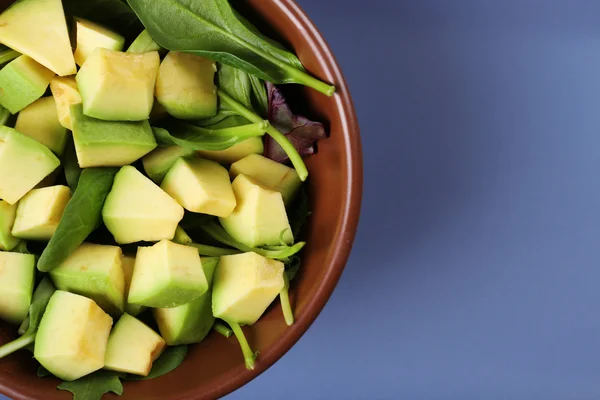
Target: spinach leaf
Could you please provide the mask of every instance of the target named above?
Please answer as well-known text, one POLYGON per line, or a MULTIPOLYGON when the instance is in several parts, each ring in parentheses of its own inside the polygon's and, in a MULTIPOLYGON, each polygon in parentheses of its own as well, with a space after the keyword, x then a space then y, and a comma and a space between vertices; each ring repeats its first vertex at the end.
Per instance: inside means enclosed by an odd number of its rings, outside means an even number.
POLYGON ((288 263, 286 263, 285 267, 285 271, 289 281, 293 281, 297 274, 300 268, 301 264, 301 258, 298 256, 292 256, 291 258, 290 256, 288 263))
POLYGON ((56 389, 72 392, 74 400, 101 400, 104 394, 112 392, 118 395, 123 395, 123 387, 120 378, 121 374, 110 371, 100 370, 71 382, 63 382, 56 389))
MULTIPOLYGON (((224 121, 234 117, 237 118, 241 118, 236 112, 220 107, 216 115, 212 117, 204 119, 193 121, 192 123, 197 126, 202 127, 214 129, 220 129, 216 127, 216 126, 224 121)), ((240 120, 245 122, 226 126, 225 127, 237 126, 251 123, 245 119, 240 120)))
POLYGON ((333 95, 335 87, 325 83, 307 74, 296 56, 258 34, 256 29, 245 20, 241 21, 227 0, 205 0, 201 1, 179 0, 128 0, 128 2, 156 42, 163 47, 171 50, 187 52, 206 57, 243 70, 262 79, 277 83, 299 83, 313 88, 329 96, 333 95))
POLYGON ((54 234, 40 257, 37 267, 41 272, 49 272, 59 266, 99 225, 101 221, 101 213, 106 198, 112 187, 113 181, 118 169, 114 168, 90 168, 83 170, 77 187, 71 199, 67 205, 62 218, 54 234))
POLYGON ((252 137, 263 136, 269 125, 267 121, 260 120, 260 122, 227 128, 217 129, 202 128, 186 123, 178 121, 172 121, 162 127, 153 127, 153 131, 157 142, 161 145, 175 145, 194 150, 224 150, 234 145, 252 137))
POLYGON ((266 118, 268 117, 268 97, 265 82, 254 76, 250 76, 251 83, 252 87, 253 97, 253 103, 260 116, 266 118))
POLYGON ((63 0, 63 6, 66 15, 74 16, 88 19, 112 29, 128 37, 140 32, 143 28, 140 22, 133 11, 124 1, 118 0, 63 0))
POLYGON ((73 193, 74 193, 77 187, 78 183, 82 170, 79 165, 73 140, 72 136, 70 136, 65 147, 63 156, 63 160, 64 171, 67 183, 73 193))
POLYGON ((246 108, 253 109, 252 99, 253 93, 253 87, 250 79, 250 75, 240 69, 223 64, 219 64, 218 79, 219 87, 228 93, 237 101, 246 107, 246 108))
POLYGON ((153 364, 151 371, 147 377, 128 375, 124 378, 127 380, 147 380, 157 378, 167 374, 179 367, 183 362, 187 354, 188 348, 187 344, 178 346, 168 347, 164 352, 153 364))
MULTIPOLYGON (((301 181, 305 181, 308 176, 308 171, 304 162, 301 156, 298 152, 295 147, 286 136, 273 126, 269 125, 266 130, 266 133, 278 143, 288 156, 296 170, 301 181)), ((228 93, 220 88, 218 92, 222 103, 227 109, 235 111, 241 116, 255 123, 262 121, 261 117, 253 111, 245 107, 228 94, 228 93)))
MULTIPOLYGON (((287 103, 285 98, 279 89, 271 83, 267 81, 266 85, 268 92, 268 100, 269 106, 268 119, 276 129, 284 134, 301 156, 307 156, 315 153, 315 143, 320 140, 327 138, 326 130, 322 123, 312 121, 307 118, 300 115, 293 114, 287 103)), ((267 138, 265 145, 265 156, 277 162, 284 162, 288 159, 289 153, 273 138, 267 138)))
POLYGON ((147 30, 143 30, 132 43, 126 52, 133 53, 144 53, 154 51, 163 52, 164 49, 155 42, 150 35, 147 30))

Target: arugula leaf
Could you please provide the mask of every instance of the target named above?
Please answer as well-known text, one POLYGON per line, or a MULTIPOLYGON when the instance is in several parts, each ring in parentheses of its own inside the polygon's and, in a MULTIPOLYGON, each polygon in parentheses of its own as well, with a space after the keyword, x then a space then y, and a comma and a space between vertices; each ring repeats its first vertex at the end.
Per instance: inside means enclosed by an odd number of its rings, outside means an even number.
MULTIPOLYGON (((273 83, 266 82, 267 91, 268 91, 269 106, 268 119, 276 129, 284 134, 301 156, 307 156, 315 153, 315 143, 320 140, 328 137, 324 126, 322 123, 311 121, 307 118, 302 116, 293 114, 282 93, 273 83)), ((289 156, 289 152, 281 146, 282 145, 272 138, 267 138, 265 149, 265 156, 278 162, 284 162, 288 160, 289 156)))
POLYGON ((211 151, 224 150, 234 145, 252 137, 263 136, 269 125, 267 121, 261 121, 257 123, 221 129, 211 129, 198 127, 190 124, 178 121, 174 121, 163 127, 153 127, 153 131, 157 142, 161 145, 175 145, 194 150, 207 150, 211 151))
POLYGON ((63 382, 56 389, 72 392, 74 400, 101 400, 104 394, 112 392, 118 395, 123 395, 123 387, 120 380, 121 374, 110 371, 100 370, 71 382, 63 382))
POLYGON ((62 218, 55 232, 41 256, 37 265, 38 269, 43 272, 50 272, 59 265, 99 226, 101 219, 101 212, 106 198, 112 187, 113 181, 118 169, 114 168, 89 168, 83 170, 76 190, 66 207, 62 218))
POLYGON ((183 363, 188 351, 188 345, 181 345, 179 346, 168 347, 163 353, 153 364, 151 371, 147 377, 128 375, 123 379, 134 381, 137 380, 147 380, 157 378, 167 374, 179 367, 183 363))
POLYGON ((277 83, 299 83, 313 88, 329 96, 333 95, 335 87, 321 81, 306 73, 300 61, 295 55, 257 33, 257 29, 245 20, 240 20, 239 16, 231 6, 228 0, 206 0, 200 1, 178 0, 128 0, 128 2, 156 42, 163 47, 171 50, 187 52, 206 57, 243 70, 262 79, 277 83))
POLYGON ((63 154, 63 161, 64 171, 67 183, 71 190, 71 192, 75 192, 82 170, 79 166, 75 148, 73 139, 70 134, 63 154))

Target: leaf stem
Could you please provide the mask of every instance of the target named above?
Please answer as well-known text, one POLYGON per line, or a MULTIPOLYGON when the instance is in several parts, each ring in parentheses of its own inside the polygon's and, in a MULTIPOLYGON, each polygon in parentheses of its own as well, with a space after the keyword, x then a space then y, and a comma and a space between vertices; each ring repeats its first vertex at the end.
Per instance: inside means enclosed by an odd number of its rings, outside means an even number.
POLYGON ((36 333, 31 333, 20 337, 0 347, 0 359, 5 357, 17 351, 26 347, 31 344, 35 341, 36 333))
POLYGON ((294 322, 294 316, 289 297, 289 287, 290 283, 288 277, 284 272, 284 286, 280 293, 280 300, 283 314, 287 325, 292 326, 294 322))
POLYGON ((233 333, 233 331, 222 323, 216 322, 213 328, 216 332, 217 332, 224 336, 224 337, 229 338, 233 333))
MULTIPOLYGON (((290 159, 302 181, 306 181, 308 175, 308 171, 302 158, 294 146, 283 133, 282 133, 273 126, 270 123, 266 129, 266 133, 270 135, 284 150, 290 159)), ((221 99, 232 109, 250 121, 256 123, 263 121, 263 119, 252 111, 247 109, 243 105, 236 101, 223 90, 219 88, 218 93, 221 99)))
POLYGON ((190 237, 181 226, 177 226, 173 240, 173 242, 181 245, 185 245, 187 246, 191 245, 193 241, 190 237))
POLYGON ((250 370, 253 370, 255 366, 254 362, 256 358, 256 354, 252 350, 249 345, 245 336, 242 329, 238 323, 227 321, 225 321, 231 328, 239 343, 243 353, 245 362, 246 368, 250 370))
POLYGON ((222 256, 229 255, 239 254, 241 252, 235 249, 231 249, 221 248, 213 246, 194 243, 191 243, 187 245, 198 249, 199 254, 203 256, 218 257, 222 256))

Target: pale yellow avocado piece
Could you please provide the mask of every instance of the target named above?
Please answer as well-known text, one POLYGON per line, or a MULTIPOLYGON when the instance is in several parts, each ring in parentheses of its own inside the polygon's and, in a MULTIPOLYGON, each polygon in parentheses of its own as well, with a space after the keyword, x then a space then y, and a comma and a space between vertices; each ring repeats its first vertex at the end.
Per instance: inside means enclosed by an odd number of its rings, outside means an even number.
POLYGON ((215 61, 192 54, 170 51, 162 62, 157 76, 155 93, 157 101, 167 110, 169 114, 179 119, 199 119, 214 116, 217 111, 217 90, 213 79, 217 70, 215 61))
POLYGON ((50 83, 50 87, 53 97, 55 98, 58 116, 61 125, 67 129, 72 130, 71 122, 70 109, 71 105, 82 103, 82 99, 77 86, 75 76, 69 76, 67 77, 55 77, 50 83))
POLYGON ((16 218, 12 230, 12 235, 21 239, 34 240, 50 240, 57 228, 63 215, 68 202, 71 198, 71 192, 69 187, 58 185, 32 190, 22 198, 18 205, 16 218))
POLYGON ((11 128, 0 126, 0 198, 10 204, 14 204, 52 172, 60 165, 59 159, 46 147, 35 140, 28 137, 11 128))
POLYGON ((243 174, 255 180, 261 184, 271 189, 281 193, 284 201, 287 205, 291 201, 302 183, 295 169, 289 167, 258 154, 252 154, 232 164, 229 171, 232 179, 235 179, 238 175, 243 174))
POLYGON ((192 150, 178 146, 164 146, 157 148, 147 155, 142 158, 143 167, 146 173, 155 183, 160 184, 168 172, 179 158, 195 154, 194 150, 192 150))
POLYGON ((11 205, 4 201, 0 200, 0 251, 9 251, 15 248, 20 243, 21 239, 14 237, 11 232, 15 221, 18 204, 11 205))
POLYGON ((125 280, 123 268, 123 255, 121 249, 117 246, 102 245, 87 243, 83 243, 62 263, 49 273, 55 285, 59 289, 82 295, 91 298, 105 311, 112 315, 119 315, 124 311, 125 288, 125 280))
POLYGON ((142 306, 130 304, 127 302, 129 290, 134 269, 135 261, 135 256, 124 256, 122 262, 123 271, 125 280, 125 294, 126 306, 125 311, 132 316, 136 316, 142 312, 146 307, 142 306))
POLYGON ((72 381, 89 374, 103 367, 107 344, 112 324, 112 318, 107 314, 92 300, 86 297, 60 290, 57 290, 51 297, 40 323, 34 346, 34 357, 41 365, 58 378, 67 381, 72 381))
POLYGON ((123 314, 115 326, 109 337, 105 358, 105 363, 104 368, 109 370, 134 374, 136 375, 147 376, 151 370, 153 362, 160 356, 166 347, 165 340, 152 329, 137 319, 127 314, 123 314))
POLYGON ((77 65, 82 66, 96 48, 104 48, 117 51, 123 50, 125 40, 124 37, 112 31, 105 27, 82 18, 75 18, 76 40, 76 48, 74 54, 74 58, 77 65))
POLYGON ((228 218, 220 218, 220 222, 226 231, 236 240, 250 247, 258 247, 266 245, 280 245, 282 241, 287 244, 292 244, 294 240, 281 193, 262 186, 256 181, 242 174, 234 180, 232 185, 238 206, 228 218))
POLYGON ((198 157, 187 157, 178 159, 162 181, 161 188, 179 202, 188 211, 222 217, 227 217, 232 213, 236 205, 236 201, 229 176, 226 169, 218 163, 198 157))
POLYGON ((0 318, 14 324, 19 324, 25 319, 28 313, 32 298, 35 272, 35 256, 30 254, 25 254, 4 252, 0 252, 0 318))
POLYGON ((252 137, 224 150, 213 151, 203 150, 197 151, 202 157, 225 164, 231 164, 245 157, 250 154, 262 154, 264 151, 264 146, 262 137, 252 137))
POLYGON ((212 299, 213 315, 226 321, 236 322, 242 324, 252 325, 260 318, 267 308, 279 294, 284 286, 284 265, 281 261, 271 260, 252 252, 222 257, 217 267, 213 282, 213 295, 212 299))
POLYGON ((160 64, 159 52, 137 53, 125 53, 102 48, 97 48, 87 59, 79 71, 76 78, 79 90, 82 98, 85 115, 99 119, 113 121, 138 121, 147 120, 153 107, 156 78, 160 64))
POLYGON ((71 44, 61 0, 21 0, 14 3, 0 15, 0 43, 30 57, 60 76, 65 76, 75 74, 76 70, 71 44))
POLYGON ((151 247, 139 247, 137 252, 133 276, 129 292, 128 303, 137 304, 155 308, 174 307, 191 302, 205 293, 208 289, 208 283, 202 267, 202 263, 197 249, 195 248, 174 243, 167 240, 163 240, 151 247))
POLYGON ((45 92, 49 84, 55 75, 54 73, 29 57, 22 55, 9 63, 0 70, 0 104, 14 114, 20 111, 41 97, 45 92))
POLYGON ((133 243, 141 241, 159 241, 163 239, 173 239, 177 226, 184 216, 184 209, 171 197, 134 167, 130 166, 123 166, 116 176, 112 188, 106 199, 102 212, 104 223, 119 244, 133 243))
POLYGON ((34 139, 43 144, 58 155, 62 155, 65 147, 68 136, 67 129, 62 126, 58 118, 57 107, 54 97, 50 96, 48 97, 42 97, 23 109, 18 115, 15 127, 16 130, 34 139))

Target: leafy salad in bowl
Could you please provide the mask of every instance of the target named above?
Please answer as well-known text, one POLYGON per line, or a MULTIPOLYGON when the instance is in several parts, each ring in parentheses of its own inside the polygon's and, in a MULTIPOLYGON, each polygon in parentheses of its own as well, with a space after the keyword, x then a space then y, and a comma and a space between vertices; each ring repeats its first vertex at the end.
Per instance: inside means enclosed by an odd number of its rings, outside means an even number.
POLYGON ((302 158, 314 154, 317 141, 327 137, 324 125, 293 113, 278 85, 296 82, 331 97, 336 88, 307 74, 297 56, 263 34, 224 0, 19 0, 0 15, 0 104, 0 319, 14 325, 20 337, 0 346, 0 359, 18 351, 30 351, 39 365, 38 376, 52 375, 64 381, 58 387, 84 399, 99 398, 106 392, 123 393, 122 381, 156 378, 174 370, 185 358, 188 346, 204 341, 210 333, 237 337, 247 369, 253 369, 256 356, 241 327, 254 325, 277 298, 287 325, 295 323, 287 289, 301 265, 301 229, 309 213, 304 184, 309 174, 302 158))

